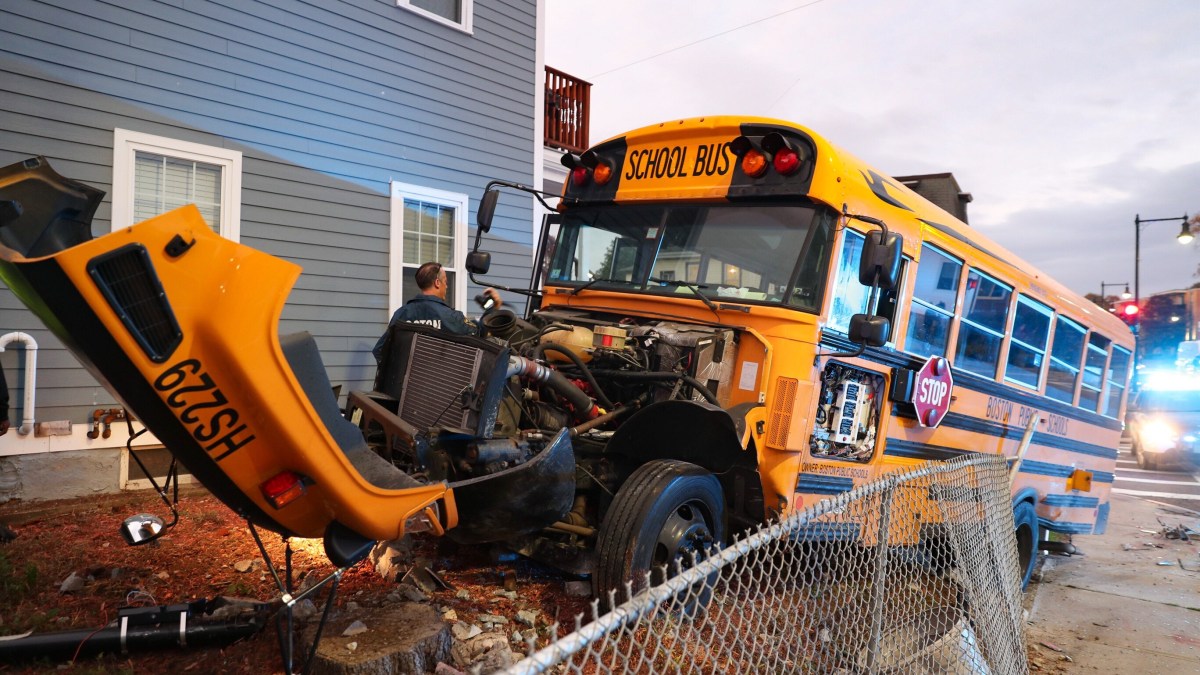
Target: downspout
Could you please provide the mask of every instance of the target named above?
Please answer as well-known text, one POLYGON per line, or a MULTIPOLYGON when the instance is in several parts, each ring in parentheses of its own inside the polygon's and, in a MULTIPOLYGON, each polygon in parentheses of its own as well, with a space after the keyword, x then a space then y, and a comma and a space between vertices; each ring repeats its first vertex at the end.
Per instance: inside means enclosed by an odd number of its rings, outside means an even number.
POLYGON ((0 352, 3 352, 8 345, 14 342, 22 343, 25 347, 26 356, 24 380, 24 395, 22 411, 23 419, 17 431, 21 435, 27 435, 33 432, 35 423, 34 411, 36 380, 37 344, 34 338, 25 332, 11 332, 0 337, 0 352))

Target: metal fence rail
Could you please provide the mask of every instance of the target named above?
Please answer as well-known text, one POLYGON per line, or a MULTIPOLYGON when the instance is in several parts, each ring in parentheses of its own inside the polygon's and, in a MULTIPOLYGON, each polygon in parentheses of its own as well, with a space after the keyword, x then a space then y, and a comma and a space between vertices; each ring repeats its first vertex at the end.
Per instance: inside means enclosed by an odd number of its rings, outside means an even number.
POLYGON ((576 617, 576 630, 512 666, 506 673, 1026 673, 1022 612, 1007 470, 1004 457, 979 455, 892 474, 853 491, 819 503, 749 534, 600 616, 594 607, 591 621, 576 617))

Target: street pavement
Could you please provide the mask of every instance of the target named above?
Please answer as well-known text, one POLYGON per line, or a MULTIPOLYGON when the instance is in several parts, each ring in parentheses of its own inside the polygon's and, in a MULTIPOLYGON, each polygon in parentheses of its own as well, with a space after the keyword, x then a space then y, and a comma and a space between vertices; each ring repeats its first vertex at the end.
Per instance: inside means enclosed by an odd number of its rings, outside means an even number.
POLYGON ((1131 453, 1128 440, 1123 439, 1116 467, 1113 489, 1114 493, 1146 498, 1184 508, 1200 511, 1200 468, 1193 467, 1188 470, 1165 470, 1147 471, 1138 468, 1136 460, 1131 453))
MULTIPOLYGON (((1149 499, 1114 490, 1107 534, 1098 536, 1075 536, 1072 541, 1084 555, 1044 557, 1040 571, 1025 596, 1029 625, 1028 639, 1040 665, 1053 664, 1051 672, 1165 674, 1176 675, 1200 673, 1200 533, 1187 541, 1168 537, 1163 531, 1184 526, 1200 532, 1200 513, 1160 503, 1167 498, 1149 499)), ((1184 498, 1172 498, 1199 508, 1200 504, 1187 490, 1184 498)), ((1151 492, 1168 492, 1156 484, 1151 492)))

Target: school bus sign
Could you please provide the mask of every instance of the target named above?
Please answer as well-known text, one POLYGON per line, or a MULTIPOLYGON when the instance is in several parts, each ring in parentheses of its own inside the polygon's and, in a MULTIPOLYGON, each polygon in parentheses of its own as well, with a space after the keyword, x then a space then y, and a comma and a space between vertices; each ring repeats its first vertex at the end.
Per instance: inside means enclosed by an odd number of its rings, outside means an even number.
POLYGON ((953 379, 948 361, 941 357, 935 356, 928 359, 917 374, 914 383, 913 403, 919 424, 923 427, 937 427, 947 413, 953 389, 953 379))

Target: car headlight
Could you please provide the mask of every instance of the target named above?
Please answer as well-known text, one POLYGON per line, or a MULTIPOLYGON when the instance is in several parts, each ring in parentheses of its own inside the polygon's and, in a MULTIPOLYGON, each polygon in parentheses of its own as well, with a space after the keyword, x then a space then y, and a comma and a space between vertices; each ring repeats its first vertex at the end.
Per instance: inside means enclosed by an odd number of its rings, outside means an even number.
POLYGON ((1144 448, 1151 451, 1162 451, 1171 448, 1179 441, 1179 431, 1174 425, 1164 420, 1159 419, 1150 421, 1142 429, 1142 443, 1144 448))

